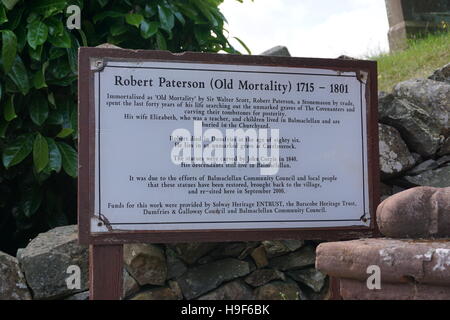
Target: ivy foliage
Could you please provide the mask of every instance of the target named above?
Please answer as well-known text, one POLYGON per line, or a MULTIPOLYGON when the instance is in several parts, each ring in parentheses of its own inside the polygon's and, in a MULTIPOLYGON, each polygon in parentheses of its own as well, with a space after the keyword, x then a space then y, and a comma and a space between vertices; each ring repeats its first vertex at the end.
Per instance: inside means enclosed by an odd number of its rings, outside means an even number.
POLYGON ((76 222, 77 135, 77 55, 79 46, 96 46, 105 42, 125 48, 169 50, 173 52, 190 51, 238 53, 230 44, 224 32, 225 18, 218 8, 221 0, 47 0, 0 0, 0 29, 1 45, 0 70, 0 250, 12 252, 38 233, 53 227, 76 222), (81 29, 68 29, 66 23, 73 13, 67 10, 70 5, 77 5, 81 10, 81 29))

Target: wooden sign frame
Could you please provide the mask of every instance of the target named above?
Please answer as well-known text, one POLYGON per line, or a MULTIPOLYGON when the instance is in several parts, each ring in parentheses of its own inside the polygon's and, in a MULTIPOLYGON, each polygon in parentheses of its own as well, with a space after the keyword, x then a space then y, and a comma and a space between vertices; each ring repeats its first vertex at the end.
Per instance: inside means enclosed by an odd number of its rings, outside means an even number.
POLYGON ((191 242, 252 241, 284 239, 339 240, 373 236, 378 234, 375 216, 376 209, 379 202, 379 163, 378 134, 377 67, 374 61, 334 59, 323 59, 265 56, 254 56, 187 52, 182 54, 175 54, 165 51, 133 50, 106 48, 97 48, 81 47, 79 51, 79 76, 78 80, 79 96, 79 139, 78 143, 79 161, 78 196, 78 209, 79 243, 91 246, 91 298, 119 298, 121 293, 121 280, 122 268, 121 263, 110 263, 121 259, 123 243, 152 243, 191 242), (355 72, 357 76, 365 77, 367 112, 367 145, 370 227, 293 228, 273 229, 196 230, 150 231, 116 231, 97 233, 91 233, 90 224, 94 214, 95 162, 95 128, 94 75, 96 71, 91 69, 91 63, 96 59, 103 60, 134 61, 138 60, 224 64, 255 66, 297 67, 338 70, 344 72, 355 72), (105 273, 105 268, 110 271, 105 273))

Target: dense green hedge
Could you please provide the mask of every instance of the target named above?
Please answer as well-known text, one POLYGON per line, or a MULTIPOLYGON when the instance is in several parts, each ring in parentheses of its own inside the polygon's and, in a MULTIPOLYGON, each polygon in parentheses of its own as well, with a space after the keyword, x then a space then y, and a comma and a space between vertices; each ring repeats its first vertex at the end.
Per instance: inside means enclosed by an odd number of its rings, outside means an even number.
POLYGON ((0 147, 2 158, 0 170, 0 250, 14 253, 15 249, 22 246, 37 233, 56 226, 76 222, 77 133, 77 49, 81 46, 95 46, 107 42, 124 48, 165 49, 175 52, 186 51, 235 52, 224 34, 224 18, 217 7, 222 0, 82 0, 76 1, 54 0, 0 0, 1 63, 0 68, 0 147), (81 8, 81 29, 68 29, 65 24, 68 18, 67 7, 74 4, 81 8))

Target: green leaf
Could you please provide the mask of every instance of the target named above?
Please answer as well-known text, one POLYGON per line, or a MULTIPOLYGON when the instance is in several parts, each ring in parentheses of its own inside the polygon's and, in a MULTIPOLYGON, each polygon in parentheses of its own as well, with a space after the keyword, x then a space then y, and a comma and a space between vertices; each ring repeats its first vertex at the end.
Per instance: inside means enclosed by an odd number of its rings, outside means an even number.
POLYGON ((68 60, 70 68, 73 74, 77 74, 78 70, 78 52, 79 44, 77 39, 76 38, 72 36, 72 43, 71 48, 66 48, 68 60))
POLYGON ((14 95, 11 95, 7 100, 4 107, 4 119, 8 122, 9 122, 14 119, 17 118, 17 115, 15 111, 13 98, 14 100, 14 95))
POLYGON ((39 14, 43 14, 45 16, 49 16, 53 13, 64 10, 68 4, 66 0, 33 0, 32 3, 31 8, 30 8, 32 12, 35 12, 39 14))
POLYGON ((75 150, 69 145, 63 142, 57 142, 57 145, 61 153, 62 159, 62 166, 65 172, 70 176, 74 178, 77 177, 77 154, 75 150))
POLYGON ((197 1, 195 2, 194 2, 196 7, 200 10, 205 17, 212 23, 214 27, 217 27, 219 23, 212 13, 210 12, 209 8, 202 3, 197 1))
POLYGON ((7 73, 11 70, 11 69, 14 63, 16 57, 17 49, 17 38, 13 31, 9 30, 2 30, 2 54, 3 68, 6 74, 7 73))
POLYGON ((78 137, 78 110, 76 106, 72 108, 71 116, 70 114, 71 128, 73 129, 73 133, 72 134, 73 139, 77 139, 78 137))
POLYGON ((167 50, 167 45, 164 36, 159 32, 157 32, 156 36, 157 48, 161 50, 167 50))
POLYGON ((156 15, 157 11, 155 4, 153 2, 153 5, 146 4, 144 8, 144 15, 147 19, 148 18, 152 17, 156 15))
MULTIPOLYGON (((229 23, 225 17, 221 12, 218 7, 214 7, 216 8, 212 8, 212 14, 220 21, 222 26, 223 26, 223 22, 229 23)), ((236 0, 239 1, 242 3, 243 0, 236 0)))
POLYGON ((174 16, 176 17, 179 22, 183 25, 185 25, 186 22, 184 17, 183 17, 182 13, 177 11, 173 11, 174 16))
POLYGON ((112 24, 110 28, 110 34, 113 36, 117 36, 122 34, 128 31, 128 27, 126 25, 122 24, 112 24))
POLYGON ((49 151, 48 144, 45 138, 39 133, 38 133, 34 141, 33 148, 33 160, 35 168, 37 173, 40 173, 47 165, 49 161, 49 151))
POLYGON ((22 210, 26 217, 30 218, 31 217, 36 213, 40 206, 42 202, 42 194, 43 194, 42 190, 39 186, 35 185, 34 185, 24 190, 22 200, 20 204, 20 206, 22 210))
POLYGON ((72 128, 71 115, 72 108, 72 104, 70 101, 66 101, 62 103, 61 102, 60 107, 62 118, 62 127, 65 128, 72 128))
POLYGON ((28 77, 27 71, 20 57, 21 56, 16 56, 16 58, 12 68, 8 75, 23 95, 27 94, 30 88, 30 85, 28 77))
POLYGON ((76 87, 77 75, 73 75, 62 79, 56 80, 54 79, 50 81, 48 81, 49 84, 57 86, 66 87, 71 85, 75 85, 76 87))
POLYGON ((107 4, 109 0, 97 0, 97 1, 102 8, 107 4))
POLYGON ((79 29, 78 30, 78 31, 80 35, 82 42, 82 46, 86 46, 84 47, 88 46, 88 43, 86 35, 83 30, 79 29))
POLYGON ((56 107, 55 99, 54 96, 53 92, 49 92, 48 95, 48 102, 52 105, 50 106, 56 107))
POLYGON ((142 21, 141 26, 140 24, 141 36, 145 39, 147 39, 154 35, 158 31, 159 25, 159 23, 157 22, 151 21, 153 22, 142 21))
POLYGON ((19 25, 15 30, 16 35, 17 39, 17 47, 20 52, 23 50, 27 43, 27 30, 25 25, 19 25))
POLYGON ((62 128, 60 132, 58 133, 56 137, 61 138, 65 138, 74 132, 74 129, 70 128, 62 128))
POLYGON ((13 10, 8 12, 8 28, 11 30, 15 30, 20 23, 21 23, 21 19, 25 8, 21 6, 13 10))
POLYGON ((197 10, 194 9, 189 5, 185 3, 181 2, 179 3, 177 3, 177 8, 187 17, 195 23, 201 23, 202 20, 199 17, 197 10))
POLYGON ((28 16, 26 20, 27 23, 30 24, 33 22, 38 20, 39 16, 37 13, 33 12, 31 12, 28 16))
POLYGON ((47 142, 48 146, 49 154, 49 159, 47 167, 50 171, 60 172, 62 164, 62 157, 60 152, 55 142, 52 138, 45 138, 47 142))
POLYGON ((62 34, 58 35, 51 35, 48 39, 50 43, 56 47, 63 48, 70 48, 71 46, 71 41, 70 36, 66 28, 64 28, 62 34))
POLYGON ((7 93, 18 93, 20 92, 17 87, 12 80, 9 77, 5 79, 5 82, 4 87, 5 85, 4 92, 7 93))
POLYGON ((45 71, 50 62, 46 61, 42 66, 42 68, 36 72, 33 78, 33 84, 36 89, 39 89, 47 87, 47 85, 45 81, 45 71))
POLYGON ((127 23, 136 27, 139 28, 139 26, 144 19, 144 17, 140 14, 132 13, 130 13, 125 16, 125 20, 127 23))
POLYGON ((249 55, 251 55, 251 51, 250 50, 247 46, 242 40, 237 37, 234 37, 234 39, 235 39, 242 45, 249 55))
POLYGON ((104 11, 94 16, 93 21, 95 24, 100 21, 108 17, 116 18, 121 17, 125 16, 124 15, 123 13, 114 11, 104 11))
POLYGON ((61 20, 55 17, 51 17, 46 20, 47 27, 48 25, 48 32, 50 36, 54 36, 52 35, 58 36, 62 35, 64 27, 64 26, 61 20))
POLYGON ((5 138, 7 129, 10 123, 10 122, 5 121, 2 119, 0 119, 0 138, 5 138))
POLYGON ((171 10, 166 7, 158 5, 158 11, 161 28, 167 31, 167 32, 171 32, 171 31, 174 26, 174 16, 171 10))
POLYGON ((51 47, 49 53, 49 60, 53 60, 58 58, 62 56, 66 53, 64 49, 61 48, 51 47))
POLYGON ((194 31, 194 35, 197 41, 200 45, 203 45, 207 43, 211 37, 211 32, 209 28, 208 27, 200 26, 195 26, 194 31))
POLYGON ((34 60, 36 61, 40 61, 41 59, 42 52, 43 48, 43 45, 39 45, 36 49, 34 49, 30 47, 28 47, 29 56, 34 60))
POLYGON ((50 125, 59 125, 63 124, 63 116, 61 110, 57 109, 53 110, 52 109, 50 113, 46 123, 50 125))
POLYGON ((28 25, 28 29, 27 38, 28 44, 34 49, 38 48, 37 47, 37 46, 42 45, 47 40, 48 32, 48 28, 46 24, 41 21, 34 21, 28 25))
POLYGON ((56 79, 58 80, 58 82, 67 76, 71 74, 71 71, 70 66, 68 60, 63 56, 56 61, 51 63, 49 66, 47 71, 56 79))
POLYGON ((46 98, 41 94, 40 93, 36 93, 32 98, 29 113, 30 111, 30 117, 34 123, 40 126, 43 124, 48 117, 49 110, 48 109, 48 102, 46 98))
POLYGON ((5 8, 2 6, 0 6, 0 25, 4 23, 8 22, 8 19, 5 12, 5 8))
POLYGON ((74 74, 77 74, 78 70, 78 56, 77 51, 78 53, 78 47, 74 47, 66 49, 67 51, 68 60, 71 72, 74 74))
POLYGON ((13 9, 15 5, 19 0, 1 0, 1 1, 5 7, 9 10, 12 10, 13 9))
POLYGON ((28 134, 29 135, 22 135, 17 138, 10 144, 5 148, 3 152, 2 159, 5 168, 8 168, 17 164, 21 162, 31 153, 33 146, 33 141, 32 136, 28 134))

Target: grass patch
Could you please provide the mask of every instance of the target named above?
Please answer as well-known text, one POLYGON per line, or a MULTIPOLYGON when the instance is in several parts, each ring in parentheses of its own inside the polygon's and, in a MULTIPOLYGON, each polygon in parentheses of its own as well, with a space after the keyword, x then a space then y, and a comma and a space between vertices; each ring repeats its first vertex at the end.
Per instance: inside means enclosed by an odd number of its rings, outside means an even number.
POLYGON ((450 32, 440 34, 430 35, 422 39, 411 40, 407 49, 403 51, 383 54, 376 56, 367 58, 378 62, 378 87, 379 91, 391 92, 394 85, 402 81, 413 78, 426 78, 435 70, 450 62, 450 32))

